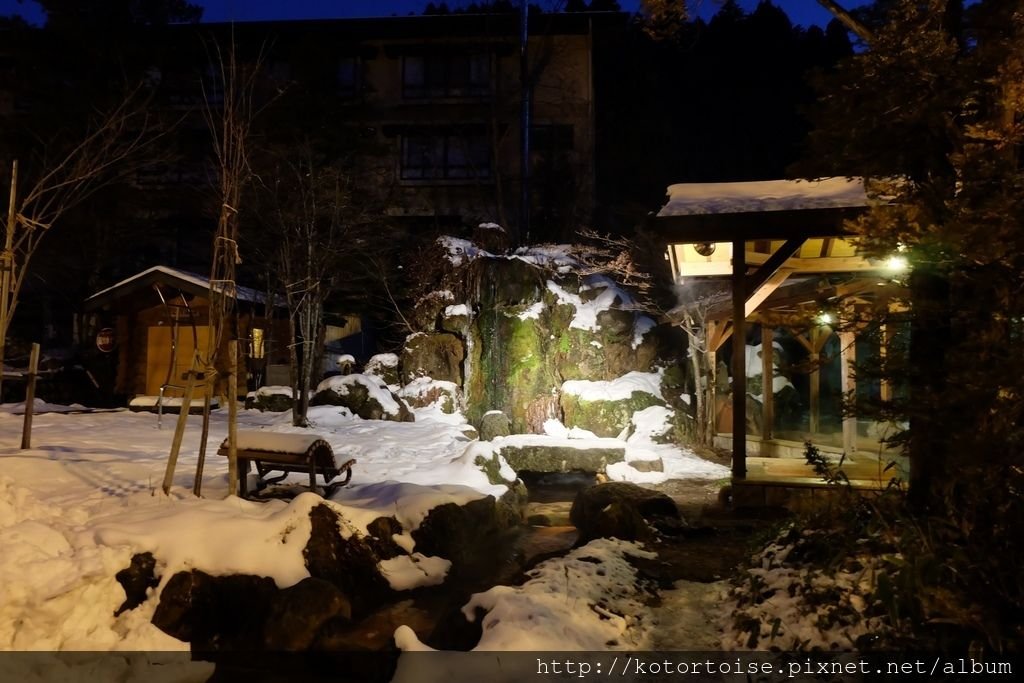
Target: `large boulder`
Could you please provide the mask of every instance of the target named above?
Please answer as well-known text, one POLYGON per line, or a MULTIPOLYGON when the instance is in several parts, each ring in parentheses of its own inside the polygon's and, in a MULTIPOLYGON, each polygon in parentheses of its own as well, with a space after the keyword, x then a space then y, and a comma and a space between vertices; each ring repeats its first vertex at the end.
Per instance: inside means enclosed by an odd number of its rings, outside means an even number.
POLYGON ((494 567, 495 563, 505 558, 509 550, 505 532, 522 522, 522 506, 525 502, 525 488, 521 484, 512 487, 499 501, 493 496, 488 496, 462 504, 448 503, 434 507, 416 529, 412 531, 416 551, 425 555, 443 557, 453 562, 449 576, 463 577, 485 577, 494 567))
POLYGON ((346 620, 351 619, 351 605, 349 599, 332 583, 313 577, 308 577, 296 584, 280 591, 272 598, 264 627, 264 645, 267 650, 298 652, 309 649, 323 625, 329 620, 339 618, 346 620))
POLYGON ((350 600, 352 615, 361 616, 387 601, 392 596, 392 589, 381 573, 378 564, 381 558, 362 536, 350 530, 339 518, 335 510, 321 503, 310 510, 312 526, 310 538, 303 552, 306 566, 311 576, 331 583, 350 600))
POLYGON ((407 385, 417 378, 424 377, 461 384, 462 378, 462 362, 465 357, 465 349, 462 341, 456 335, 449 333, 416 333, 408 337, 403 348, 401 367, 402 383, 407 385))
POLYGON ((579 531, 578 543, 582 544, 599 537, 613 537, 622 540, 650 541, 659 533, 676 533, 686 525, 674 501, 668 495, 625 482, 609 482, 582 490, 574 500, 570 513, 570 519, 579 531))
POLYGON ((361 374, 329 377, 320 383, 310 405, 334 405, 346 407, 354 414, 364 419, 370 419, 411 422, 415 420, 415 416, 403 399, 389 389, 380 378, 361 374))
POLYGON ((416 302, 411 313, 408 318, 414 329, 419 332, 434 332, 446 307, 453 303, 454 296, 450 290, 431 291, 416 302))
POLYGON ((172 576, 160 594, 160 600, 152 619, 154 625, 172 637, 190 643, 194 651, 259 651, 263 644, 263 625, 266 620, 272 600, 278 589, 271 578, 246 575, 213 576, 200 570, 180 571, 172 576))

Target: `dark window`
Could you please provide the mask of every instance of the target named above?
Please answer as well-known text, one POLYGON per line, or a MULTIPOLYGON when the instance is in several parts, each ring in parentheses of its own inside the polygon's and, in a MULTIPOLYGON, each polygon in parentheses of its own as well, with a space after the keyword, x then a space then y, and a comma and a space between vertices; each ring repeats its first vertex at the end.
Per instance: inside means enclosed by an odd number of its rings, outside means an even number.
POLYGON ((358 90, 359 61, 357 57, 341 57, 338 62, 336 77, 336 81, 338 92, 341 96, 354 96, 358 90))
POLYGON ((490 162, 490 147, 486 136, 482 134, 431 134, 414 134, 403 137, 400 176, 404 180, 457 180, 489 178, 491 173, 490 162))
POLYGON ((406 56, 403 60, 403 97, 412 99, 433 98, 476 97, 486 96, 489 92, 490 82, 490 60, 488 54, 437 54, 439 55, 406 56))

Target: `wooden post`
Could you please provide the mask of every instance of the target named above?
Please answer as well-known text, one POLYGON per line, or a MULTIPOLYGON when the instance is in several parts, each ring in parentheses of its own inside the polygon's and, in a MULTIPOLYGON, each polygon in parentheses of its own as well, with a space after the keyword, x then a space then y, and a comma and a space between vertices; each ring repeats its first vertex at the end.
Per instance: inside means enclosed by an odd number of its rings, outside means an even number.
POLYGON ((197 356, 194 356, 191 369, 187 374, 187 381, 173 438, 162 488, 165 494, 169 494, 172 484, 178 456, 183 438, 192 399, 199 370, 197 366, 197 356))
MULTIPOLYGON (((9 324, 10 307, 9 294, 12 286, 13 266, 13 251, 14 235, 17 223, 17 212, 16 208, 17 194, 18 160, 13 160, 12 165, 12 171, 6 227, 4 248, 0 255, 0 366, 5 359, 6 343, 6 336, 9 324)), ((3 374, 0 370, 0 397, 2 397, 2 382, 3 374)))
POLYGON ((733 240, 732 245, 732 307, 733 311, 732 354, 732 387, 733 413, 732 436, 733 440, 732 459, 732 474, 734 479, 745 479, 746 473, 746 377, 745 318, 746 284, 745 246, 744 240, 733 240))
POLYGON ((773 438, 774 416, 774 398, 773 394, 774 378, 774 351, 773 344, 774 338, 773 329, 762 324, 762 342, 761 346, 762 368, 762 441, 767 441, 773 438))
POLYGON ((21 449, 27 449, 31 448, 31 436, 34 408, 35 391, 40 351, 40 345, 37 343, 33 343, 31 349, 26 389, 22 439, 21 444, 21 449))
POLYGON ((831 329, 824 327, 816 327, 811 330, 810 349, 812 368, 809 378, 810 389, 809 406, 810 410, 809 421, 809 431, 812 435, 820 432, 820 374, 821 352, 831 333, 831 329))
POLYGON ((193 488, 194 496, 201 497, 202 479, 205 462, 205 458, 209 433, 209 424, 213 383, 208 380, 204 398, 202 425, 196 471, 193 488))
POLYGON ((884 371, 883 376, 880 382, 880 398, 883 403, 888 403, 892 401, 893 397, 892 383, 888 373, 887 368, 889 349, 893 340, 893 329, 891 323, 885 323, 881 325, 881 335, 879 351, 879 357, 884 371))
MULTIPOLYGON (((854 372, 854 367, 856 360, 855 334, 851 331, 844 331, 839 333, 840 344, 841 390, 844 400, 848 398, 855 399, 856 389, 856 380, 854 372)), ((857 425, 856 414, 844 412, 842 421, 843 449, 847 457, 855 456, 857 445, 857 425)))
POLYGON ((228 468, 228 495, 238 495, 238 478, 239 472, 237 454, 237 374, 238 352, 238 341, 233 339, 229 343, 228 372, 228 468))

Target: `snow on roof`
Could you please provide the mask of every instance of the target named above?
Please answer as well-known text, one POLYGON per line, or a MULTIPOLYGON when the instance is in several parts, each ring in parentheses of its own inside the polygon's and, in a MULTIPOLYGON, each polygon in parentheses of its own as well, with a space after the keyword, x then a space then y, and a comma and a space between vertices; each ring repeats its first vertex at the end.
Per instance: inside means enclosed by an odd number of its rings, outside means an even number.
MULTIPOLYGON (((97 299, 113 291, 157 274, 161 274, 199 288, 208 290, 210 286, 209 278, 190 272, 159 265, 140 272, 89 296, 86 301, 97 299)), ((236 298, 243 301, 254 302, 261 302, 266 298, 264 294, 254 289, 236 285, 236 298)))
POLYGON ((862 178, 830 177, 813 180, 783 180, 717 183, 687 183, 670 185, 667 189, 668 201, 658 213, 658 217, 710 214, 727 214, 809 209, 846 208, 864 207, 871 203, 867 195, 862 178))

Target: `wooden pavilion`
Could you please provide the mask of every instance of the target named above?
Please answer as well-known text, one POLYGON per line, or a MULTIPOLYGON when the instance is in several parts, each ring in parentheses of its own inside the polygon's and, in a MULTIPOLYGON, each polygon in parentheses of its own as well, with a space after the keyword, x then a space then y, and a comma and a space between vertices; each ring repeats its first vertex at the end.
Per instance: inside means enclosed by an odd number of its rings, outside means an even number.
MULTIPOLYGON (((711 377, 701 379, 714 388, 718 353, 731 337, 730 385, 726 424, 715 424, 714 444, 732 450, 733 499, 748 504, 787 504, 810 497, 824 482, 800 459, 806 439, 839 464, 854 486, 882 487, 899 469, 886 466, 899 458, 882 445, 868 452, 855 415, 842 413, 841 440, 823 438, 821 430, 821 357, 826 344, 838 345, 840 389, 845 397, 858 390, 855 371, 857 331, 847 326, 833 326, 828 307, 838 300, 869 313, 874 308, 899 306, 903 290, 894 274, 907 266, 898 254, 882 262, 866 258, 849 239, 844 225, 872 203, 861 179, 827 178, 814 181, 771 181, 673 185, 668 188, 668 200, 649 226, 663 242, 676 285, 719 283, 719 294, 706 299, 700 321, 711 377), (797 342, 808 353, 808 429, 801 440, 778 438, 775 433, 776 331, 787 330, 788 339, 797 342), (748 364, 755 356, 760 362, 760 396, 748 397, 748 364), (753 325, 761 327, 760 351, 753 357, 746 341, 753 325), (750 434, 749 425, 759 402, 761 435, 750 434)), ((891 395, 892 386, 879 386, 881 396, 891 395)), ((883 336, 881 354, 889 337, 883 336)))

